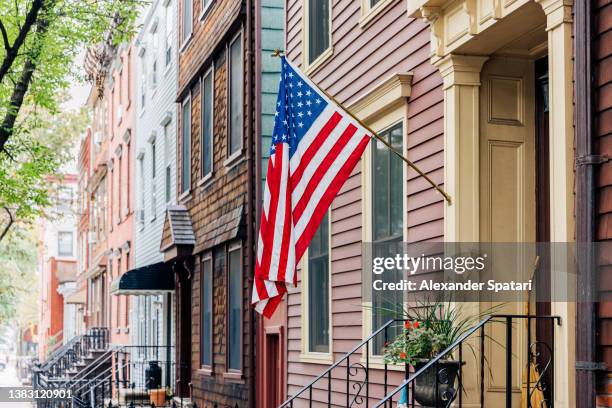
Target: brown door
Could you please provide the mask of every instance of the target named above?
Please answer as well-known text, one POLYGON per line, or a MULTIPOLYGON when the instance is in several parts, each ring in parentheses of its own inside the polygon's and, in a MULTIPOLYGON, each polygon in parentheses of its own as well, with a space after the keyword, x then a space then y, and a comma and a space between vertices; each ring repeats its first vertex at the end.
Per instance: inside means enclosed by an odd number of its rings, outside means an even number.
POLYGON ((282 368, 281 363, 281 346, 280 335, 276 333, 266 335, 266 359, 265 363, 266 367, 266 372, 270 374, 266 376, 265 391, 265 407, 278 407, 282 402, 281 372, 282 368))

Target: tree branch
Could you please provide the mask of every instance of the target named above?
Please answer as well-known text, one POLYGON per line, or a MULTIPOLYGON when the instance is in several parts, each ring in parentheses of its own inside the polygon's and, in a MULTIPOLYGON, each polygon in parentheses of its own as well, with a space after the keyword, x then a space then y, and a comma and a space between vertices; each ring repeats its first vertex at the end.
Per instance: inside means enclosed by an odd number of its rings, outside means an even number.
POLYGON ((30 8, 15 40, 11 46, 7 50, 6 55, 0 66, 0 83, 8 71, 9 71, 18 55, 20 49, 25 42, 28 34, 37 21, 40 11, 45 4, 45 0, 34 0, 30 8))
POLYGON ((11 46, 9 41, 7 32, 5 27, 1 20, 0 21, 0 31, 2 35, 3 40, 5 49, 7 52, 7 54, 10 50, 11 46))
POLYGON ((7 213, 9 217, 9 221, 7 225, 4 228, 1 234, 0 235, 0 241, 2 241, 8 233, 8 232, 10 228, 13 224, 14 223, 14 219, 12 214, 10 210, 6 207, 4 207, 4 209, 7 213))

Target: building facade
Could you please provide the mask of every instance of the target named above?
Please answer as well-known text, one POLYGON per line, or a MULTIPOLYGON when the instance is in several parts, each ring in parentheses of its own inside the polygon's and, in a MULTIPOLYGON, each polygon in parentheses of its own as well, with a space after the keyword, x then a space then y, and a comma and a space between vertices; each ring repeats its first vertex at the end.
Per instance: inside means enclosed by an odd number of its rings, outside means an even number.
POLYGON ((177 205, 168 209, 160 247, 167 262, 174 262, 177 275, 177 352, 179 392, 190 397, 200 407, 227 406, 247 406, 253 401, 254 315, 249 305, 253 252, 254 154, 252 88, 252 3, 248 1, 198 1, 184 0, 179 2, 178 45, 178 82, 177 101, 179 105, 177 148, 177 205))
POLYGON ((77 177, 73 174, 64 174, 61 180, 54 177, 49 177, 48 182, 51 187, 53 204, 47 218, 41 218, 38 222, 38 238, 39 242, 38 265, 40 280, 40 315, 39 319, 40 335, 39 360, 43 361, 52 352, 66 343, 76 335, 77 317, 76 305, 68 303, 69 296, 75 291, 76 271, 76 227, 75 204, 77 177))
MULTIPOLYGON (((136 39, 135 96, 136 125, 135 142, 136 160, 134 164, 136 204, 136 214, 134 237, 135 266, 129 273, 133 275, 142 275, 143 267, 158 265, 166 270, 165 274, 172 275, 171 267, 163 262, 163 253, 159 250, 166 208, 176 203, 176 147, 177 113, 176 95, 177 79, 177 36, 176 22, 178 1, 155 1, 143 13, 142 27, 136 39)), ((132 325, 131 344, 149 346, 147 359, 151 359, 161 345, 164 352, 162 359, 174 361, 175 325, 175 308, 173 288, 142 291, 132 291, 131 316, 132 325)))
MULTIPOLYGON (((574 144, 572 78, 572 4, 559 1, 473 2, 456 0, 443 3, 431 1, 364 0, 352 3, 298 0, 286 2, 286 51, 288 58, 303 69, 309 77, 410 160, 453 198, 450 204, 421 177, 392 155, 379 141, 370 143, 361 161, 332 204, 313 245, 300 266, 300 288, 287 298, 287 395, 294 395, 307 383, 376 330, 386 321, 371 311, 377 307, 375 294, 371 303, 364 303, 362 289, 363 243, 414 242, 573 242, 575 238, 574 197, 574 144)), ((563 323, 554 327, 555 348, 554 363, 554 397, 555 406, 574 406, 576 398, 575 367, 576 316, 573 302, 541 302, 539 314, 560 316, 563 323)), ((372 346, 366 359, 370 365, 371 403, 383 397, 381 347, 372 346)), ((494 369, 490 378, 485 375, 484 398, 491 405, 502 404, 507 377, 494 369)), ((520 403, 521 377, 512 377, 511 403, 520 403)), ((477 386, 477 368, 472 368, 464 383, 468 393, 477 386)), ((507 313, 522 314, 525 305, 516 303, 504 307, 507 313)), ((334 387, 331 400, 343 400, 347 391, 334 387)), ((559 284, 560 277, 548 275, 547 285, 559 284)), ((353 357, 357 362, 366 360, 364 348, 353 357)), ((403 305, 402 297, 391 300, 403 305)), ((525 336, 519 329, 514 335, 525 336)))

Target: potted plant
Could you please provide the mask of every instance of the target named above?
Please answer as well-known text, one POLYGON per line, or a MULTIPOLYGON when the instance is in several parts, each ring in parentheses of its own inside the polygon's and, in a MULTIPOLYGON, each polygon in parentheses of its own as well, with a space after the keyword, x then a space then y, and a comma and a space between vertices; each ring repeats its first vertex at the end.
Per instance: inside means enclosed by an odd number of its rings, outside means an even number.
MULTIPOLYGON (((491 310, 475 315, 461 312, 460 307, 450 302, 438 302, 430 303, 426 302, 403 312, 407 318, 401 331, 394 340, 386 344, 384 350, 384 359, 387 364, 411 364, 417 372, 430 361, 454 343, 468 330, 480 321, 484 316, 491 314, 491 310)), ((459 369, 464 362, 456 360, 450 351, 434 364, 429 367, 414 380, 414 399, 424 407, 449 406, 458 394, 455 385, 459 369)), ((472 352, 471 344, 465 343, 472 352)))

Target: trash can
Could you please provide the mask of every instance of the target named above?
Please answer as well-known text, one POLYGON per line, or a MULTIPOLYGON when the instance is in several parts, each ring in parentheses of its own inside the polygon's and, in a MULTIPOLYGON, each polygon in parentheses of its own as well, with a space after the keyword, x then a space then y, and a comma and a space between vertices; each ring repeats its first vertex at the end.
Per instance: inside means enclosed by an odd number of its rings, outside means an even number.
POLYGON ((156 389, 161 388, 161 383, 162 371, 158 361, 149 361, 149 367, 145 371, 145 375, 146 381, 145 386, 147 390, 156 389))

